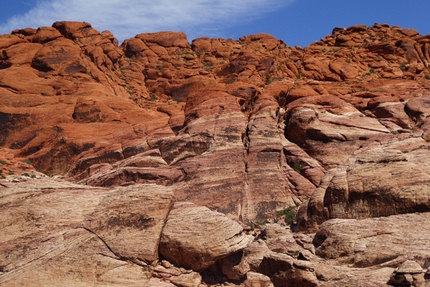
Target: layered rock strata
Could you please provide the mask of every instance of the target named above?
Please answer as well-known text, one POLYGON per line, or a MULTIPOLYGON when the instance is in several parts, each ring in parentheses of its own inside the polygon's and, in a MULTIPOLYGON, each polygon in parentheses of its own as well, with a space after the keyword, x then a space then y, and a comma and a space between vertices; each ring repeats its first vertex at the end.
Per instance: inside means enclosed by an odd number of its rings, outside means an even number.
POLYGON ((176 32, 142 33, 118 46, 118 42, 110 32, 94 30, 89 23, 71 22, 57 22, 51 27, 21 29, 0 37, 0 87, 2 95, 0 143, 13 158, 29 159, 37 169, 49 174, 66 174, 89 184, 107 186, 133 183, 152 183, 177 186, 174 192, 179 198, 207 206, 237 219, 264 219, 289 206, 303 202, 318 185, 326 170, 334 167, 368 143, 393 133, 408 132, 418 126, 425 130, 423 138, 427 138, 425 113, 416 110, 418 105, 408 102, 428 95, 429 62, 428 39, 411 30, 376 24, 372 27, 358 25, 347 29, 334 29, 332 34, 306 48, 291 47, 267 34, 248 35, 239 40, 199 38, 189 43, 185 34, 176 32))
POLYGON ((199 38, 189 43, 184 32, 142 33, 120 44, 109 31, 99 32, 86 22, 56 22, 50 27, 20 29, 0 37, 0 151, 1 225, 5 232, 1 243, 0 283, 8 285, 99 285, 196 286, 229 284, 239 286, 350 286, 427 285, 429 260, 423 239, 428 237, 426 224, 429 210, 429 169, 430 38, 413 30, 382 24, 334 29, 331 34, 305 48, 291 47, 267 34, 244 36, 238 40, 199 38), (64 180, 48 178, 43 174, 63 176, 64 180), (290 213, 298 208, 296 219, 290 213), (284 220, 293 226, 278 224, 284 220))

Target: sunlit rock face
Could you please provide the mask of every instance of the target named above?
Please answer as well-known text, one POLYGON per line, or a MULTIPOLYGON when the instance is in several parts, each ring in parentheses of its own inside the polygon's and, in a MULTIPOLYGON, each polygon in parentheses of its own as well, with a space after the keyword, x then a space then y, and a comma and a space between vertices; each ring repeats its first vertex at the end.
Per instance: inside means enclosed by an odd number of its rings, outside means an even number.
POLYGON ((100 32, 83 22, 56 22, 50 27, 20 29, 0 37, 0 200, 1 225, 5 232, 0 270, 0 282, 9 286, 40 282, 39 286, 53 285, 192 286, 227 283, 242 286, 285 286, 285 282, 298 286, 359 286, 361 281, 373 286, 392 284, 424 284, 429 260, 421 239, 426 237, 426 217, 429 210, 429 170, 430 38, 412 30, 380 24, 333 29, 331 34, 305 48, 291 47, 266 33, 244 36, 238 40, 201 38, 189 42, 183 32, 142 33, 120 44, 109 31, 100 32), (293 223, 294 233, 283 222, 293 223), (424 269, 417 272, 416 263, 424 269))

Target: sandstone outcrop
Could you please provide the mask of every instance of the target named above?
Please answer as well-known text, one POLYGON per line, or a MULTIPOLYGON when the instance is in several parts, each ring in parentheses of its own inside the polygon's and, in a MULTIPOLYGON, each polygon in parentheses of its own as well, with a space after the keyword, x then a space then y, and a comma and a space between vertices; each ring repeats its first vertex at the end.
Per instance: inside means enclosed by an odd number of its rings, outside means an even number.
POLYGON ((66 174, 89 184, 105 186, 136 182, 176 185, 175 194, 182 200, 192 201, 223 212, 236 219, 264 219, 287 207, 305 201, 319 183, 326 170, 335 167, 364 145, 392 132, 407 132, 418 126, 424 130, 423 138, 427 138, 425 115, 415 109, 412 102, 403 109, 405 102, 428 96, 429 58, 427 37, 403 29, 382 25, 334 30, 331 35, 305 48, 291 47, 267 34, 246 36, 238 40, 200 38, 189 44, 184 34, 174 32, 142 33, 118 46, 118 41, 108 31, 98 32, 89 23, 71 22, 57 22, 51 27, 16 30, 0 39, 2 53, 0 74, 2 98, 0 143, 9 149, 15 158, 28 158, 37 169, 49 174, 66 174), (139 157, 148 152, 154 155, 156 163, 130 163, 131 157, 139 157), (111 164, 111 168, 98 169, 99 164, 111 164), (222 193, 229 193, 228 204, 222 193), (199 193, 203 184, 207 192, 199 193), (193 192, 185 192, 184 185, 193 192))
POLYGON ((164 226, 168 214, 173 205, 173 193, 167 188, 163 189, 154 185, 138 185, 113 189, 94 188, 51 179, 31 179, 18 183, 8 183, 1 191, 1 224, 3 232, 1 248, 1 270, 0 283, 10 286, 31 285, 35 286, 58 285, 95 285, 124 284, 132 286, 146 283, 152 274, 141 267, 158 260, 158 251, 159 235, 164 226))
POLYGON ((119 45, 112 32, 95 30, 89 23, 60 21, 48 27, 18 29, 0 37, 0 151, 1 225, 5 233, 1 243, 0 282, 20 286, 32 280, 40 285, 106 285, 189 286, 229 284, 239 286, 284 286, 288 284, 304 286, 358 286, 364 282, 370 286, 405 284, 418 286, 426 283, 429 260, 423 239, 429 237, 425 223, 429 210, 429 172, 428 165, 430 132, 430 38, 413 30, 381 24, 334 28, 331 34, 305 48, 291 47, 267 34, 248 35, 237 40, 201 38, 189 42, 183 32, 141 33, 119 45))
POLYGON ((214 212, 205 207, 196 206, 190 203, 176 203, 174 208, 170 213, 160 239, 160 254, 171 262, 183 267, 199 271, 208 267, 220 259, 236 252, 246 247, 250 239, 242 233, 243 229, 239 224, 229 219, 223 214, 214 212), (212 236, 216 233, 216 237, 212 236))
POLYGON ((323 223, 318 230, 315 236, 314 241, 316 245, 316 255, 324 258, 335 260, 339 263, 347 263, 357 267, 368 267, 378 265, 390 267, 398 267, 399 262, 405 261, 407 259, 413 259, 419 262, 422 267, 428 258, 428 251, 425 243, 426 239, 425 237, 429 230, 426 224, 430 213, 412 213, 410 214, 396 215, 371 219, 354 220, 352 219, 335 219, 329 220, 323 223))
POLYGON ((98 285, 199 286, 203 283, 219 284, 230 280, 239 286, 285 286, 285 282, 302 286, 353 286, 365 281, 372 286, 384 286, 408 282, 415 286, 426 283, 425 272, 429 261, 426 243, 430 231, 427 225, 430 213, 413 213, 366 219, 333 219, 325 221, 314 234, 293 233, 288 226, 277 224, 264 225, 260 234, 255 237, 244 234, 240 225, 221 214, 186 202, 173 204, 174 198, 170 188, 152 184, 139 184, 123 187, 109 188, 91 187, 75 184, 62 180, 43 177, 23 179, 19 182, 1 181, 1 225, 3 231, 0 282, 8 286, 63 284, 74 285, 98 285))
POLYGON ((61 285, 123 285, 128 286, 143 285, 158 278, 171 282, 177 286, 199 286, 202 280, 201 276, 192 270, 199 271, 208 267, 218 260, 246 247, 251 238, 242 233, 242 227, 222 214, 211 211, 205 207, 199 207, 189 203, 177 203, 173 209, 174 196, 170 188, 152 184, 140 184, 111 189, 85 186, 46 178, 30 179, 17 183, 10 182, 2 185, 1 195, 1 226, 4 233, 2 239, 0 264, 1 268, 0 282, 9 286, 31 285, 35 282, 32 286, 61 285), (177 266, 163 260, 157 265, 160 255, 168 259, 177 266))
POLYGON ((424 245, 429 232, 426 222, 430 213, 415 213, 357 220, 353 219, 334 219, 323 222, 316 234, 297 234, 288 229, 277 224, 266 225, 261 234, 260 238, 251 243, 240 253, 227 257, 220 262, 222 271, 228 278, 236 280, 242 279, 245 285, 250 275, 257 277, 264 281, 255 284, 266 284, 263 278, 269 278, 269 282, 275 286, 285 286, 286 282, 299 286, 398 286, 408 283, 412 286, 423 286, 426 279, 425 274, 428 263, 428 251, 424 245))
POLYGON ((298 229, 315 230, 318 225, 331 218, 352 218, 359 219, 364 218, 386 216, 398 214, 430 211, 429 201, 430 195, 427 188, 429 179, 429 169, 425 159, 428 148, 427 142, 420 137, 404 137, 371 147, 362 150, 327 173, 318 187, 299 213, 298 224, 298 229))

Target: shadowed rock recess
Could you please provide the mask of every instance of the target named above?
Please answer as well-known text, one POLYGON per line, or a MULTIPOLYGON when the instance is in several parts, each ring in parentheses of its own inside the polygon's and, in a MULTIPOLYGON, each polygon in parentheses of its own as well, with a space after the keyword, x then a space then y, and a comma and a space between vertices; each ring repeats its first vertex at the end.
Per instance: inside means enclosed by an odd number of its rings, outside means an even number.
POLYGON ((0 36, 0 231, 0 286, 318 286, 430 286, 430 143, 430 35, 424 36, 414 30, 381 24, 334 28, 331 34, 305 48, 291 46, 265 33, 245 36, 238 40, 201 38, 189 42, 185 34, 180 32, 141 33, 119 45, 110 31, 99 32, 86 22, 56 22, 50 27, 20 29, 0 36))

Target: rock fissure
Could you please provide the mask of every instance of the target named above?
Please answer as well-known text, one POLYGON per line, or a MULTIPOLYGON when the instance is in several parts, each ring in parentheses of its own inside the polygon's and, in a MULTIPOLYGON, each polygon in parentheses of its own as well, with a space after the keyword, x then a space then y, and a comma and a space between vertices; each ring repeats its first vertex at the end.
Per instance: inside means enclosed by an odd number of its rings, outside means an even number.
POLYGON ((124 261, 131 261, 128 258, 124 257, 119 254, 118 254, 113 250, 111 248, 104 239, 97 234, 97 233, 88 228, 84 227, 78 227, 81 228, 96 236, 106 247, 113 255, 114 253, 115 259, 116 259, 124 261))
POLYGON ((0 196, 0 225, 4 230, 0 247, 1 281, 8 275, 8 283, 23 287, 39 280, 42 285, 114 285, 155 286, 170 284, 181 286, 224 285, 241 286, 359 286, 364 282, 372 286, 424 282, 429 276, 417 271, 428 259, 429 184, 430 100, 429 39, 412 30, 383 24, 334 29, 331 34, 305 48, 291 47, 267 34, 244 36, 240 40, 200 38, 189 44, 185 34, 173 32, 141 33, 120 45, 109 31, 97 32, 89 23, 57 22, 51 27, 18 29, 7 35, 0 35, 0 95, 0 184, 5 194, 0 196), (47 177, 36 170, 68 178, 47 177), (95 186, 71 185, 68 180, 95 186))

